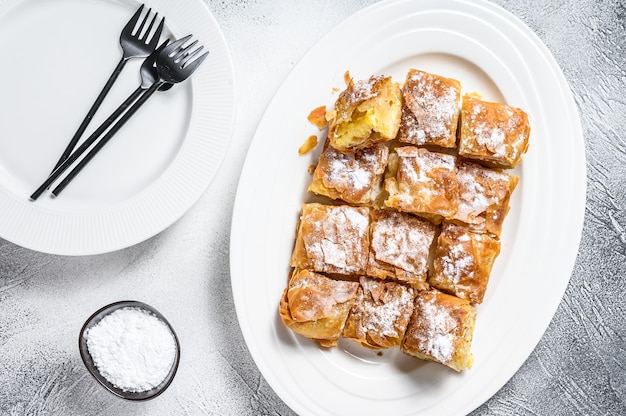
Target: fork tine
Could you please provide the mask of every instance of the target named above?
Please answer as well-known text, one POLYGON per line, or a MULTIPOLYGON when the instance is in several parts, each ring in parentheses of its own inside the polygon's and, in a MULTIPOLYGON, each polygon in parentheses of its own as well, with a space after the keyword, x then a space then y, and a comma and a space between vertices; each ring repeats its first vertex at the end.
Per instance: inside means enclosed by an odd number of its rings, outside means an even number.
POLYGON ((186 46, 178 51, 174 54, 173 58, 175 62, 179 62, 183 57, 184 59, 185 54, 188 54, 188 50, 190 49, 198 43, 198 40, 194 40, 192 43, 186 46))
POLYGON ((201 55, 197 58, 191 62, 186 62, 182 69, 185 70, 189 77, 196 69, 205 59, 209 54, 209 52, 208 51, 201 55))
POLYGON ((138 28, 134 33, 134 35, 136 38, 141 39, 141 37, 140 37, 143 30, 145 24, 149 17, 150 16, 151 8, 149 8, 138 28))
POLYGON ((166 56, 171 56, 177 52, 184 43, 192 37, 192 35, 188 35, 175 41, 170 44, 166 47, 165 47, 161 53, 161 55, 166 56))
MULTIPOLYGON (((149 24, 143 35, 139 38, 140 40, 145 42, 148 38, 148 37, 157 18, 158 14, 155 14, 149 24)), ((139 36, 142 34, 138 30, 137 35, 139 36)), ((149 15, 149 11, 147 15, 146 16, 146 20, 149 15)))
POLYGON ((160 22, 155 31, 149 43, 147 44, 153 49, 155 49, 160 39, 162 31, 164 26, 164 22, 165 18, 163 17, 160 22))
POLYGON ((133 30, 135 27, 143 10, 145 5, 143 3, 131 18, 123 29, 122 33, 130 36, 133 32, 133 30))
POLYGON ((204 49, 204 45, 202 45, 198 47, 198 48, 191 52, 184 55, 180 61, 180 65, 182 69, 183 68, 188 65, 188 64, 198 53, 204 49))

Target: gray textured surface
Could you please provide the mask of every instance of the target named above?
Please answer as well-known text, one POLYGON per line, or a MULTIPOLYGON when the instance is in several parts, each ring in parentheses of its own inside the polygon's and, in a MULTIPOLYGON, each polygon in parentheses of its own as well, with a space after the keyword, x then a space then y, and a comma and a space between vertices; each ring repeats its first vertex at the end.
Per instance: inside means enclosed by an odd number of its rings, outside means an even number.
MULTIPOLYGON (((221 171, 203 198, 182 219, 160 235, 131 248, 106 255, 72 258, 35 253, 0 239, 0 414, 69 415, 153 415, 194 414, 227 415, 293 414, 264 381, 248 353, 237 324, 229 280, 228 249, 230 219, 237 180, 250 139, 267 103, 293 65, 319 38, 353 12, 373 2, 364 0, 318 1, 209 0, 208 4, 224 31, 234 60, 240 104, 233 141, 221 171), (147 403, 126 403, 107 393, 88 376, 77 352, 77 334, 84 320, 102 304, 126 298, 141 299, 163 311, 186 340, 180 371, 167 394, 147 403)), ((473 413, 477 415, 626 415, 626 308, 624 300, 626 265, 626 6, 623 0, 530 2, 496 1, 530 26, 546 44, 563 69, 580 111, 587 151, 588 189, 585 225, 577 262, 565 295, 548 330, 525 364, 495 396, 473 413)))

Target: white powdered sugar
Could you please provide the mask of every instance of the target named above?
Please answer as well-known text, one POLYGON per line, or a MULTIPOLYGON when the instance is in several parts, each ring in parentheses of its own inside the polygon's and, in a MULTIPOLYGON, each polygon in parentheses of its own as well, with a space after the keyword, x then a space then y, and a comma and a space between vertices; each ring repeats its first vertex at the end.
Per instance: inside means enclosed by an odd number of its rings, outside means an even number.
POLYGON ((159 385, 167 376, 175 360, 177 348, 175 338, 166 324, 150 312, 143 309, 132 307, 126 307, 117 310, 101 319, 97 324, 85 332, 88 350, 99 372, 112 384, 123 391, 136 392, 147 391, 159 385))
POLYGON ((373 223, 371 245, 376 259, 392 265, 407 272, 420 276, 426 273, 429 251, 435 235, 435 227, 425 221, 398 212, 386 211, 384 215, 373 223))
POLYGON ((335 189, 349 196, 353 194, 360 195, 371 189, 375 194, 376 187, 381 185, 375 180, 383 174, 387 162, 388 150, 385 146, 378 146, 360 150, 352 154, 345 154, 329 147, 323 154, 324 168, 324 174, 323 181, 325 186, 331 188, 335 189))
POLYGON ((489 206, 493 203, 492 199, 487 197, 484 186, 476 180, 476 176, 473 172, 463 169, 459 169, 457 173, 457 182, 459 185, 459 202, 456 217, 464 221, 472 222, 472 218, 486 211, 489 206))
POLYGON ((359 281, 363 291, 362 296, 355 305, 355 309, 360 316, 363 330, 373 334, 391 337, 396 337, 401 336, 406 326, 406 322, 402 323, 398 321, 404 316, 408 322, 408 317, 412 311, 413 293, 411 289, 395 283, 385 282, 370 278, 362 277, 359 281))
POLYGON ((403 121, 407 124, 408 142, 416 144, 425 144, 431 139, 449 138, 456 127, 454 122, 460 109, 459 90, 453 86, 444 86, 436 76, 419 71, 413 71, 408 78, 404 90, 405 103, 414 117, 406 114, 403 121))
POLYGON ((333 308, 338 304, 342 304, 354 298, 358 287, 358 283, 349 281, 335 280, 319 274, 307 271, 303 271, 291 279, 289 290, 289 297, 290 301, 298 301, 306 304, 308 308, 298 308, 297 311, 292 311, 294 318, 300 321, 312 321, 331 316, 335 313, 333 308))
POLYGON ((474 259, 471 253, 466 248, 464 243, 470 242, 470 237, 466 234, 462 234, 456 238, 456 241, 452 243, 445 255, 443 255, 440 259, 443 275, 452 282, 455 286, 458 285, 462 276, 469 279, 473 278, 474 272, 474 259))
POLYGON ((314 269, 318 271, 334 271, 340 273, 357 273, 363 271, 367 258, 367 247, 363 247, 367 235, 369 224, 369 211, 346 206, 328 207, 322 220, 310 223, 314 230, 313 235, 305 241, 306 247, 310 257, 314 263, 314 269))
POLYGON ((456 328, 457 324, 454 318, 450 316, 450 311, 444 307, 436 303, 436 298, 432 298, 428 300, 419 299, 420 314, 424 323, 423 328, 425 332, 424 336, 420 340, 420 349, 437 360, 443 363, 449 362, 453 357, 455 353, 454 341, 455 337, 454 332, 456 328))

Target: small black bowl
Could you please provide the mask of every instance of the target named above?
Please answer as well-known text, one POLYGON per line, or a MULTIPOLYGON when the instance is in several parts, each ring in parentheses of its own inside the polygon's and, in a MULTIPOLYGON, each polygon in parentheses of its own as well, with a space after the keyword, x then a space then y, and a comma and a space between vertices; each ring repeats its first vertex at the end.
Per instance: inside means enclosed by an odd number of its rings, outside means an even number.
POLYGON ((137 401, 148 400, 158 396, 169 387, 177 371, 180 359, 180 346, 178 338, 171 325, 159 311, 147 304, 136 301, 119 301, 103 307, 97 311, 86 321, 81 330, 79 336, 79 349, 81 357, 86 367, 95 379, 110 392, 119 397, 128 400, 137 401), (147 311, 151 313, 162 321, 167 325, 174 337, 176 345, 176 354, 174 362, 169 372, 163 381, 157 386, 147 391, 137 392, 125 391, 115 386, 106 379, 98 370, 88 350, 86 339, 83 333, 98 323, 107 315, 115 311, 126 307, 139 308, 147 311))

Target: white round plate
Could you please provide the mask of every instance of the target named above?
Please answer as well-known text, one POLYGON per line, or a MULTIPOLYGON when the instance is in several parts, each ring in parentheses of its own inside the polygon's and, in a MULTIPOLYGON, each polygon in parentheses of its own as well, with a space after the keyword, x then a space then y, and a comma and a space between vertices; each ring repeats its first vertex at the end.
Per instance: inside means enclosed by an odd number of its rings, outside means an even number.
POLYGON ((411 1, 381 1, 349 18, 322 39, 296 66, 272 100, 252 141, 237 191, 231 235, 231 279, 238 317, 247 345, 263 376, 282 399, 300 415, 441 415, 466 414, 479 406, 503 386, 529 356, 549 324, 567 286, 576 256, 583 223, 586 181, 583 139, 577 111, 564 77, 548 50, 529 28, 505 10, 484 1, 433 0, 411 1), (402 82, 410 66, 461 80, 465 92, 478 91, 485 99, 504 102, 527 110, 532 122, 531 144, 522 164, 513 171, 521 177, 503 230, 501 255, 497 258, 484 302, 479 306, 472 350, 476 360, 472 369, 459 374, 441 365, 404 356, 398 349, 383 351, 382 356, 358 347, 351 341, 341 340, 337 348, 324 349, 284 328, 278 315, 278 304, 287 282, 288 266, 301 204, 311 197, 305 192, 312 176, 306 170, 315 163, 320 151, 298 157, 298 148, 310 134, 321 134, 305 119, 311 110, 320 105, 332 106, 339 90, 344 88, 343 75, 348 69, 356 80, 375 74, 387 74, 402 82))
MULTIPOLYGON (((179 2, 152 0, 145 4, 166 21, 163 38, 177 38, 190 34, 211 53, 191 78, 168 91, 155 94, 60 195, 53 199, 46 193, 33 203, 28 198, 46 178, 122 55, 119 40, 121 31, 141 3, 131 0, 0 0, 0 48, 3 52, 3 90, 0 99, 0 237, 22 246, 42 252, 69 255, 99 254, 127 247, 156 235, 177 220, 198 200, 216 174, 231 138, 234 116, 234 83, 231 59, 221 29, 202 0, 179 2)), ((126 66, 83 137, 87 137, 140 83, 139 70, 142 60, 133 58, 126 66)))

